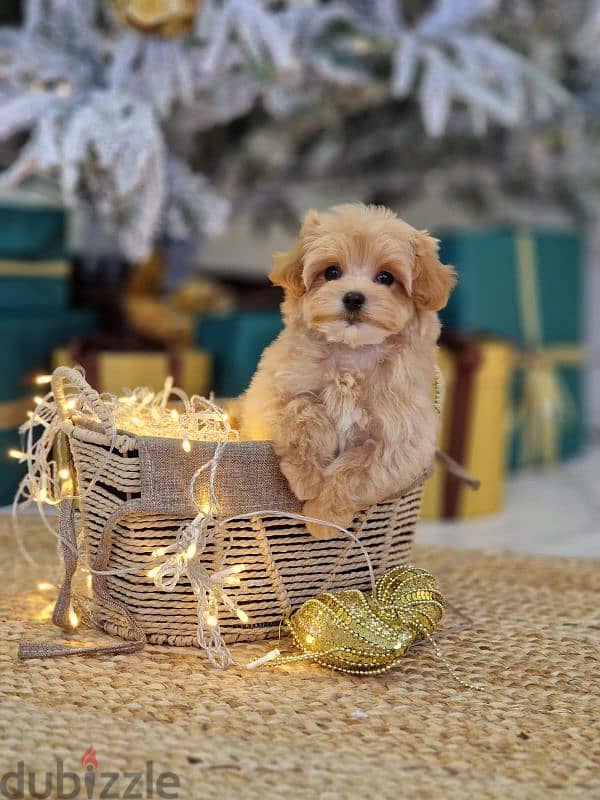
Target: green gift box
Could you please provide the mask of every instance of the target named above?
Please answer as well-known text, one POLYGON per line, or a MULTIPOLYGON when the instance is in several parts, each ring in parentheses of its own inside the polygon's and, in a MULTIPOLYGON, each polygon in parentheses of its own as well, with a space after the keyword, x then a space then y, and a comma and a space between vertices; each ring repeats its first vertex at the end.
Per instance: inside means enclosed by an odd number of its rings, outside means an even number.
POLYGON ((37 393, 32 382, 34 374, 46 373, 50 370, 52 352, 55 347, 65 344, 78 335, 92 331, 95 326, 95 318, 92 312, 85 310, 67 310, 57 314, 30 314, 0 311, 0 340, 4 345, 0 349, 0 402, 16 399, 37 393))
POLYGON ((91 331, 95 324, 94 315, 87 311, 65 311, 59 314, 27 314, 11 312, 0 312, 0 335, 3 345, 0 349, 0 506, 11 503, 20 480, 25 473, 25 467, 7 454, 10 448, 20 449, 21 445, 18 430, 21 423, 25 421, 27 410, 33 407, 33 395, 45 392, 43 387, 36 386, 34 378, 39 373, 47 374, 50 370, 52 352, 55 347, 66 343, 75 336, 91 331))
POLYGON ((234 312, 204 317, 199 321, 196 332, 196 343, 213 356, 213 389, 217 395, 225 397, 235 397, 247 388, 255 371, 263 351, 277 336, 282 329, 282 321, 279 311, 260 311, 255 312, 234 312))
POLYGON ((0 205, 0 311, 9 310, 57 309, 66 307, 69 302, 71 266, 67 258, 66 233, 66 217, 63 208, 20 205, 0 205))
POLYGON ((581 238, 576 232, 544 229, 526 230, 497 229, 476 231, 439 231, 441 260, 457 268, 458 283, 442 316, 443 323, 468 333, 492 333, 511 339, 522 353, 513 388, 515 425, 509 449, 511 465, 546 462, 569 457, 580 451, 585 435, 582 338, 583 330, 583 274, 581 238))

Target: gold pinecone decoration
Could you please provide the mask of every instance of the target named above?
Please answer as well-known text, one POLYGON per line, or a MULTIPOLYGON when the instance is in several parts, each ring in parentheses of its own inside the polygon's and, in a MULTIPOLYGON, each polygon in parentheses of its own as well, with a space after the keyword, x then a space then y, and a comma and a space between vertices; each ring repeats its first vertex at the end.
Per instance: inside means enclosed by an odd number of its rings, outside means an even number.
POLYGON ((164 37, 175 37, 190 30, 202 0, 109 0, 118 19, 123 23, 134 29, 146 34, 164 37))

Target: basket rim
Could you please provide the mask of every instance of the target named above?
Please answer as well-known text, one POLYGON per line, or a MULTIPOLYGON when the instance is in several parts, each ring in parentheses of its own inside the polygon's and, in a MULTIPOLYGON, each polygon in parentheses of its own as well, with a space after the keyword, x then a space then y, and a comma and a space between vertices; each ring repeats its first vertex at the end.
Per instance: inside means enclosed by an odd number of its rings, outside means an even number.
MULTIPOLYGON (((91 444, 106 447, 113 446, 115 450, 124 453, 139 449, 138 439, 150 439, 164 442, 169 441, 176 442, 180 440, 174 437, 141 436, 117 429, 115 439, 105 434, 101 425, 83 415, 73 415, 72 420, 66 420, 62 423, 61 430, 68 437, 91 444)), ((413 492, 431 476, 434 470, 434 461, 432 464, 407 485, 383 500, 382 503, 400 498, 413 492)), ((249 450, 259 444, 269 448, 275 458, 278 458, 271 440, 233 440, 227 443, 233 445, 243 450, 249 450)), ((198 441, 197 444, 209 446, 218 444, 218 441, 198 441)))
MULTIPOLYGON (((61 427, 62 433, 95 444, 106 446, 110 446, 113 440, 112 436, 106 434, 102 426, 85 415, 75 414, 70 418, 64 421, 61 427)), ((158 441, 181 441, 179 437, 167 436, 155 436, 148 434, 141 435, 121 428, 116 428, 116 442, 129 444, 128 449, 137 449, 137 440, 142 439, 150 439, 158 441)), ((231 439, 227 443, 242 447, 250 447, 257 444, 268 446, 275 453, 272 440, 260 439, 245 440, 239 439, 231 439)), ((196 443, 210 445, 222 443, 222 440, 192 440, 196 443)), ((122 448, 116 445, 118 450, 122 448)))

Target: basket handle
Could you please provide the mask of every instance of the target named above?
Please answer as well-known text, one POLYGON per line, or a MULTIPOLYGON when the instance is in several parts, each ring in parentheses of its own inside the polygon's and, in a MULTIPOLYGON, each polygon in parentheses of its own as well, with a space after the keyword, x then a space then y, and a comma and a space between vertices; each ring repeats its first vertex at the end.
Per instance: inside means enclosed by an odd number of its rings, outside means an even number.
POLYGON ((81 372, 70 367, 62 366, 55 369, 52 376, 51 386, 60 416, 62 420, 68 419, 69 413, 64 388, 65 380, 74 385, 80 390, 82 398, 85 403, 98 418, 105 434, 110 435, 113 430, 113 425, 111 413, 100 397, 99 393, 88 384, 81 372))

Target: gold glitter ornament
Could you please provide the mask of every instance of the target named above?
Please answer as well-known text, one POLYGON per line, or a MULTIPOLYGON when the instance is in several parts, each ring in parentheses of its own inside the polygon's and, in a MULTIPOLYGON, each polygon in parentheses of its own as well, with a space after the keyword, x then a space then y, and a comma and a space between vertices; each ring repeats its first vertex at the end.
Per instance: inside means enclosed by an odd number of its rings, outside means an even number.
POLYGON ((430 638, 442 618, 444 601, 434 577, 425 570, 409 566, 393 568, 377 580, 374 593, 364 593, 358 590, 349 590, 327 593, 307 601, 286 621, 297 645, 304 652, 300 655, 278 656, 271 663, 280 664, 303 660, 312 660, 324 666, 352 674, 378 674, 393 668, 417 639, 430 638))
POLYGON ((203 0, 109 0, 118 19, 130 27, 143 33, 166 37, 175 37, 190 30, 193 24, 197 12, 203 0))

